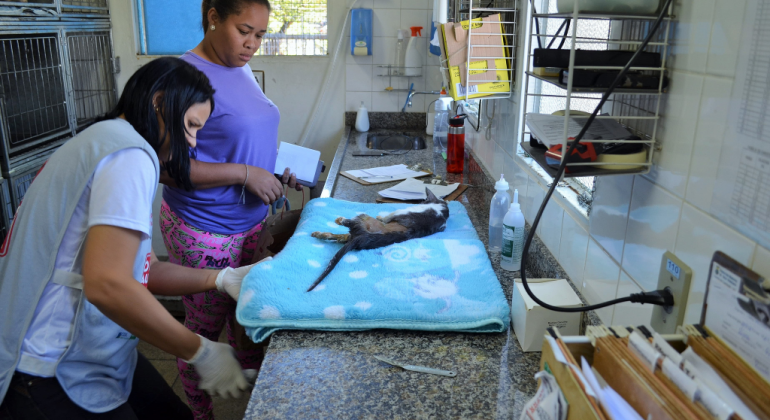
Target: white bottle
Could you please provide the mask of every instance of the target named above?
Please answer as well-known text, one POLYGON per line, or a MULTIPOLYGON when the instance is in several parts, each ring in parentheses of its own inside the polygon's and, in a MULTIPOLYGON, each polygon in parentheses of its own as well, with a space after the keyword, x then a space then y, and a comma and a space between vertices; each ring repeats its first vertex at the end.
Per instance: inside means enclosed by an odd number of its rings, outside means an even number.
POLYGON ((433 131, 434 147, 437 146, 444 150, 446 149, 447 145, 448 124, 449 114, 449 100, 444 89, 442 89, 439 99, 435 102, 434 107, 435 113, 433 131))
POLYGON ((500 179, 495 185, 496 192, 492 198, 490 206, 489 227, 489 248, 490 252, 500 252, 502 244, 503 220, 510 205, 509 185, 505 179, 502 173, 500 179))
POLYGON ((405 58, 406 48, 406 43, 404 40, 404 35, 403 30, 399 29, 397 42, 395 48, 395 64, 391 74, 396 75, 404 75, 405 58))
POLYGON ((518 190, 515 190, 513 201, 503 220, 502 246, 501 255, 501 268, 510 271, 519 271, 521 267, 521 262, 524 240, 525 220, 518 201, 518 190))
POLYGON ((407 45, 404 64, 405 68, 405 76, 419 76, 422 71, 422 65, 423 61, 418 46, 420 39, 422 26, 415 26, 410 28, 412 32, 412 36, 407 45))
POLYGON ((355 129, 359 132, 367 132, 370 127, 368 115, 368 112, 365 106, 363 100, 357 113, 355 125, 355 129))

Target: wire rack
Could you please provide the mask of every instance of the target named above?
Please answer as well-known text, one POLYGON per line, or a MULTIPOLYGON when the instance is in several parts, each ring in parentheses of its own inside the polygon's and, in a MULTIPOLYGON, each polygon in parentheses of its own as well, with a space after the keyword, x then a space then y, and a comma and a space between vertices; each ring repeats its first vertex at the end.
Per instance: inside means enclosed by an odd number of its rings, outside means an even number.
POLYGON ((116 84, 113 76, 110 34, 107 30, 103 32, 77 32, 68 34, 67 39, 69 60, 72 77, 71 83, 76 121, 76 130, 79 131, 96 117, 105 114, 114 106, 116 98, 116 84))
POLYGON ((89 14, 90 15, 105 15, 109 13, 107 0, 61 0, 61 9, 63 13, 89 14))
POLYGON ((0 242, 5 240, 5 238, 11 225, 14 214, 14 208, 11 194, 8 187, 9 183, 7 179, 0 178, 0 242))
MULTIPOLYGON (((641 140, 617 140, 611 139, 583 140, 583 142, 606 143, 643 143, 646 153, 646 160, 643 164, 610 162, 568 163, 575 172, 564 177, 579 177, 626 173, 646 173, 650 171, 654 151, 656 147, 661 97, 665 91, 666 60, 669 50, 672 9, 668 9, 668 16, 644 51, 661 53, 661 67, 631 67, 632 71, 658 77, 657 89, 617 89, 605 104, 599 119, 613 119, 641 140)), ((562 43, 567 50, 636 50, 652 26, 655 16, 599 14, 573 13, 538 13, 531 16, 529 40, 532 45, 545 47, 562 43), (559 31, 567 20, 571 25, 563 32, 559 31)), ((602 96, 603 88, 574 88, 572 76, 575 69, 610 70, 620 70, 622 67, 598 66, 574 66, 574 53, 570 57, 569 76, 566 85, 558 78, 535 74, 533 67, 533 54, 528 54, 525 82, 524 109, 528 112, 536 111, 547 115, 556 110, 564 110, 565 125, 576 110, 591 112, 602 96)), ((530 134, 525 125, 521 140, 523 148, 550 174, 556 170, 547 166, 541 152, 530 147, 525 140, 530 134)), ((566 127, 562 141, 563 151, 567 146, 566 127)))
POLYGON ((4 129, 5 144, 7 155, 14 156, 24 150, 71 133, 67 109, 65 83, 58 34, 11 36, 0 38, 0 115, 4 129))
POLYGON ((107 0, 19 0, 13 1, 1 0, 0 4, 3 16, 33 16, 37 19, 43 18, 60 17, 91 18, 104 19, 109 17, 109 9, 107 0))
MULTIPOLYGON (((25 165, 14 170, 8 175, 5 176, 12 201, 12 209, 17 209, 20 205, 23 197, 26 193, 35 177, 46 161, 50 154, 41 156, 25 165)), ((13 217, 13 213, 11 213, 11 218, 13 217)))
MULTIPOLYGON (((497 69, 481 70, 473 70, 470 65, 466 65, 464 84, 457 87, 458 96, 463 96, 466 101, 473 95, 479 99, 495 99, 510 98, 512 94, 514 85, 516 47, 518 43, 517 36, 517 2, 513 0, 459 0, 452 4, 452 14, 456 22, 460 22, 500 13, 501 34, 503 38, 502 54, 493 56, 480 56, 472 51, 477 48, 491 47, 489 45, 473 44, 473 36, 490 35, 486 32, 482 32, 471 25, 468 30, 467 45, 465 49, 466 63, 482 60, 502 60, 506 65, 506 78, 499 78, 497 69), (508 89, 503 92, 495 90, 484 90, 483 86, 508 82, 508 89), (469 87, 470 74, 482 72, 489 78, 481 80, 473 80, 474 85, 469 87)), ((446 73, 450 72, 448 60, 441 59, 441 71, 446 73)))

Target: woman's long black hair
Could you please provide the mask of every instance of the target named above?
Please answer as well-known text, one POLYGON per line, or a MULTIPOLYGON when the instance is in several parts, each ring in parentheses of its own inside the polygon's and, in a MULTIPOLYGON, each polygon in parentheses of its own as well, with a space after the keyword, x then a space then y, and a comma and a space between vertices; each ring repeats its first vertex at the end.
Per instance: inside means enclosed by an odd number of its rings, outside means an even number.
POLYGON ((214 109, 214 91, 207 76, 190 64, 180 59, 171 57, 161 57, 141 66, 129 79, 115 108, 98 120, 114 119, 122 115, 157 153, 167 137, 171 141, 169 161, 161 162, 162 167, 179 187, 189 191, 194 188, 190 178, 190 158, 195 156, 195 151, 187 143, 184 116, 188 109, 194 104, 210 102, 212 114, 214 109), (156 105, 166 127, 161 134, 155 109, 156 105), (157 106, 152 100, 158 94, 157 106))

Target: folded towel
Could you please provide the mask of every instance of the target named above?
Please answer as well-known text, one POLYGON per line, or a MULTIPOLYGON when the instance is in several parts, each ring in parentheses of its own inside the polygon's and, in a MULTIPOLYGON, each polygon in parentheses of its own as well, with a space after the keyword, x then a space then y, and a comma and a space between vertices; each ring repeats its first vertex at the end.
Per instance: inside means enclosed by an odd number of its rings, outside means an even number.
POLYGON ((237 319, 254 342, 261 342, 273 332, 282 329, 301 329, 345 331, 381 328, 438 331, 487 332, 502 332, 509 326, 509 307, 482 243, 479 239, 463 205, 457 202, 449 202, 450 215, 445 231, 424 238, 414 239, 379 249, 349 252, 331 273, 311 293, 306 291, 342 245, 309 236, 314 231, 345 233, 349 230, 334 223, 337 217, 352 218, 363 212, 371 216, 383 215, 409 206, 404 204, 363 204, 327 198, 311 200, 304 209, 296 231, 283 250, 270 261, 255 266, 245 278, 236 312, 237 319))

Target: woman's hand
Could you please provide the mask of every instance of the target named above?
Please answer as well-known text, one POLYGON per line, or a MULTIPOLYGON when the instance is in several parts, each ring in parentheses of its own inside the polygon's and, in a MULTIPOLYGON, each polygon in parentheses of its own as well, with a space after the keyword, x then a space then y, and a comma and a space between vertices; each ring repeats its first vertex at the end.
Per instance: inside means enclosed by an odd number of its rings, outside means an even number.
POLYGON ((297 191, 302 191, 303 187, 301 184, 297 183, 296 174, 290 172, 290 168, 286 167, 284 173, 283 172, 281 183, 295 189, 297 191))
POLYGON ((253 166, 248 166, 248 177, 246 180, 246 190, 255 195, 261 199, 266 204, 271 204, 279 198, 283 196, 283 190, 281 182, 271 173, 261 168, 253 166))

